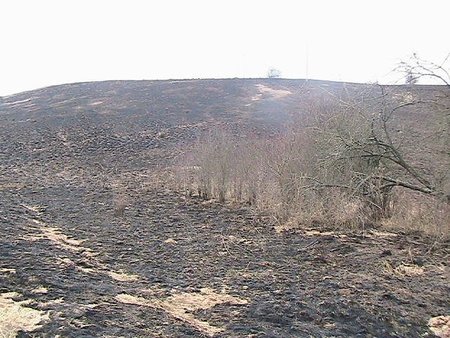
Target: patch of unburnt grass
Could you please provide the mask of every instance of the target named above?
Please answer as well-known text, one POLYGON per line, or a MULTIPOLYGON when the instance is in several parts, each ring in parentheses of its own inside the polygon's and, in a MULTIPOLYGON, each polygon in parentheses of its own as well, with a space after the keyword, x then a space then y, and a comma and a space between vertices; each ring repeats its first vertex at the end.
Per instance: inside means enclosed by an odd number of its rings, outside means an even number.
POLYGON ((8 293, 0 293, 0 337, 11 338, 16 337, 19 331, 30 332, 40 328, 44 322, 49 320, 49 315, 44 311, 39 311, 28 306, 31 302, 31 300, 13 300, 21 297, 18 293, 10 292, 8 293))
POLYGON ((224 330, 224 328, 213 325, 205 321, 197 319, 194 313, 196 311, 209 309, 219 304, 239 305, 243 305, 247 304, 247 300, 242 299, 223 293, 217 293, 213 290, 208 288, 202 288, 198 292, 186 293, 176 293, 164 299, 151 299, 125 294, 120 294, 115 297, 117 301, 127 304, 150 307, 163 310, 175 318, 182 321, 196 329, 204 334, 212 337, 224 330))

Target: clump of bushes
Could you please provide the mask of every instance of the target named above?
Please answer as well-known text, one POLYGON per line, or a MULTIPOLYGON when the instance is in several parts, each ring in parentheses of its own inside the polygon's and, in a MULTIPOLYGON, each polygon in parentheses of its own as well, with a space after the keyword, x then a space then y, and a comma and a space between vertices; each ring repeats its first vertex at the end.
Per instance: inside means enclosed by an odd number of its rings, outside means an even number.
POLYGON ((449 155, 443 147, 449 142, 435 142, 430 135, 444 136, 447 116, 445 112, 435 108, 433 117, 422 121, 408 121, 409 117, 425 108, 422 102, 410 95, 401 97, 388 92, 384 86, 374 86, 357 95, 342 97, 325 96, 305 104, 306 110, 285 131, 270 139, 258 138, 241 138, 225 131, 213 131, 200 138, 194 148, 181 162, 178 177, 184 189, 191 195, 197 195, 205 199, 215 199, 222 203, 226 202, 245 203, 259 209, 271 212, 280 223, 289 222, 293 224, 362 227, 382 224, 404 228, 424 230, 438 234, 448 233, 450 221, 450 208, 446 200, 450 194, 448 190, 450 180, 448 170, 450 166, 449 155), (430 163, 430 157, 438 160, 430 163))

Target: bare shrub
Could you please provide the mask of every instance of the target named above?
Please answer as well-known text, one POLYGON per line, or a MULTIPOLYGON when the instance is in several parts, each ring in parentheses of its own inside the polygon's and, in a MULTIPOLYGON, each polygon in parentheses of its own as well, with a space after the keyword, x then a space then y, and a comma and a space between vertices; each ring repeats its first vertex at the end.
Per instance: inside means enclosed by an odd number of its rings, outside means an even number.
POLYGON ((127 206, 128 206, 130 202, 129 198, 126 194, 122 193, 119 193, 114 196, 113 200, 114 216, 119 217, 123 217, 127 206))
POLYGON ((395 196, 393 205, 393 209, 391 217, 382 220, 382 224, 389 228, 400 229, 407 232, 423 232, 431 235, 437 238, 445 239, 449 239, 450 229, 450 205, 444 201, 434 196, 425 196, 416 192, 399 190, 394 193, 395 196))
POLYGON ((374 88, 366 93, 362 93, 349 100, 337 100, 333 113, 314 112, 316 122, 311 125, 313 132, 307 137, 312 139, 314 151, 318 155, 317 162, 313 165, 314 173, 307 178, 319 188, 338 188, 360 198, 365 202, 371 213, 370 217, 374 222, 391 215, 392 190, 397 187, 432 196, 445 196, 445 183, 448 179, 449 156, 445 154, 443 143, 435 141, 436 135, 442 135, 448 142, 448 136, 445 135, 445 123, 431 125, 428 121, 440 121, 446 117, 440 111, 420 100, 411 100, 399 102, 395 97, 395 92, 388 93, 384 87, 379 86, 381 96, 374 95, 374 88), (426 119, 422 112, 427 109, 426 119), (431 118, 429 110, 434 111, 431 118))
POLYGON ((180 160, 177 172, 182 189, 190 195, 194 195, 194 190, 202 199, 216 199, 222 203, 226 201, 256 205, 260 192, 263 173, 261 163, 261 153, 256 142, 239 140, 222 131, 213 131, 199 139, 193 149, 180 160))
POLYGON ((221 203, 225 202, 226 196, 230 186, 230 182, 233 163, 231 161, 233 153, 233 143, 231 139, 227 134, 220 132, 215 132, 210 134, 204 139, 199 141, 195 150, 198 170, 198 194, 205 199, 212 198, 217 198, 221 203))

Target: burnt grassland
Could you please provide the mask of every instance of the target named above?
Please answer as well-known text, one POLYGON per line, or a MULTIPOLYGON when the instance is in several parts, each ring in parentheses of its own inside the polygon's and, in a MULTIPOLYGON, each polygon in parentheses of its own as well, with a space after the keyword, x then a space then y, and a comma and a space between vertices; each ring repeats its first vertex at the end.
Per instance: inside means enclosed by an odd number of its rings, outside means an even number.
MULTIPOLYGON (((179 186, 176 173, 180 157, 189 152, 201 135, 218 128, 243 138, 271 139, 302 114, 306 94, 310 102, 329 92, 335 95, 359 91, 362 85, 325 82, 253 79, 248 80, 136 81, 88 83, 51 87, 2 98, 0 107, 0 335, 28 337, 185 337, 408 337, 434 336, 427 322, 433 317, 449 315, 449 242, 425 233, 379 227, 345 229, 323 224, 277 231, 278 221, 268 212, 238 203, 221 203, 186 194, 179 186)), ((415 86, 414 90, 425 99, 441 95, 441 87, 415 86)), ((428 120, 419 110, 411 110, 404 122, 413 124, 428 120)), ((412 88, 398 87, 398 95, 406 95, 412 88)))

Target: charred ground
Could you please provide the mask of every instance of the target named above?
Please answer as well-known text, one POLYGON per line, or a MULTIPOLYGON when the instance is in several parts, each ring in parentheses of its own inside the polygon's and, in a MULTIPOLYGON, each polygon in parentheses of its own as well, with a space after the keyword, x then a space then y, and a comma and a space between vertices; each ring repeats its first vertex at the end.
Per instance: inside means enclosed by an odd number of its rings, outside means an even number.
MULTIPOLYGON (((178 155, 184 152, 200 134, 213 128, 226 128, 242 136, 270 137, 302 112, 305 92, 311 99, 324 92, 339 93, 359 90, 362 85, 341 83, 285 80, 230 80, 148 81, 127 81, 73 84, 46 88, 2 98, 0 105, 1 126, 0 143, 0 293, 13 302, 28 300, 26 307, 41 311, 43 322, 32 330, 18 332, 20 336, 106 337, 131 336, 154 337, 211 336, 236 337, 406 337, 433 336, 426 324, 431 317, 449 314, 448 243, 437 243, 427 237, 368 229, 352 233, 320 228, 276 233, 271 219, 248 208, 227 206, 188 197, 171 186, 171 166, 178 155)), ((417 87, 413 90, 427 97, 440 94, 440 87, 417 87)))

